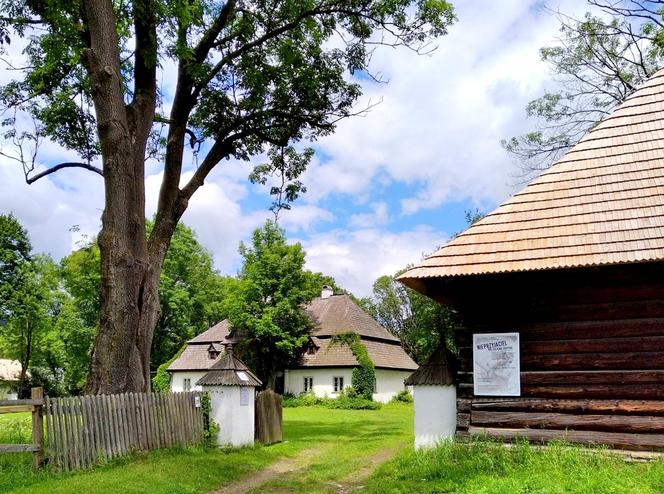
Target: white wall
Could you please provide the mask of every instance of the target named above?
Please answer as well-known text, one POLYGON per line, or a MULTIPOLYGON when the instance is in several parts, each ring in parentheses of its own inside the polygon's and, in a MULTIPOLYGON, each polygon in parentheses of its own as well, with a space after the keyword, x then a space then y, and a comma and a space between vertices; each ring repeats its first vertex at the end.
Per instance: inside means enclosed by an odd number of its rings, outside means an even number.
POLYGON ((433 447, 439 442, 453 438, 456 430, 456 386, 415 385, 414 390, 414 421, 415 449, 433 447))
MULTIPOLYGON (((285 370, 285 392, 298 395, 304 392, 304 376, 313 377, 313 391, 316 396, 333 398, 337 395, 333 390, 333 377, 338 376, 344 377, 344 387, 350 387, 352 383, 352 368, 311 368, 307 369, 285 370)), ((405 388, 403 381, 413 372, 409 371, 376 369, 376 392, 373 396, 375 401, 387 402, 396 394, 405 388)))
POLYGON ((386 403, 390 401, 396 394, 405 389, 404 380, 411 375, 413 371, 406 371, 382 369, 376 369, 376 389, 373 396, 375 401, 386 403))
POLYGON ((212 408, 211 417, 220 427, 217 437, 217 444, 221 446, 242 446, 253 445, 255 432, 254 427, 255 387, 227 386, 206 386, 202 389, 210 394, 212 408), (241 397, 243 388, 248 394, 248 401, 242 406, 241 397))
POLYGON ((203 389, 201 387, 196 385, 196 382, 205 375, 208 371, 175 371, 171 373, 171 381, 170 386, 171 392, 180 392, 184 391, 184 379, 189 378, 191 381, 191 387, 190 391, 200 391, 203 389))

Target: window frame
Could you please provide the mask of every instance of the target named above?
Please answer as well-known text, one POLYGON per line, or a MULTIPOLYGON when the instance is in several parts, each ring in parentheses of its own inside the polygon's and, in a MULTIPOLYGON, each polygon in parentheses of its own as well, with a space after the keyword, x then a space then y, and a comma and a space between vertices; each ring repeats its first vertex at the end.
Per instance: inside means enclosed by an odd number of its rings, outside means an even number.
POLYGON ((344 388, 344 376, 333 376, 333 392, 336 393, 342 392, 344 388))
POLYGON ((192 391, 191 390, 191 378, 183 378, 183 391, 186 392, 192 391))
POLYGON ((313 392, 313 376, 304 376, 303 393, 313 392))

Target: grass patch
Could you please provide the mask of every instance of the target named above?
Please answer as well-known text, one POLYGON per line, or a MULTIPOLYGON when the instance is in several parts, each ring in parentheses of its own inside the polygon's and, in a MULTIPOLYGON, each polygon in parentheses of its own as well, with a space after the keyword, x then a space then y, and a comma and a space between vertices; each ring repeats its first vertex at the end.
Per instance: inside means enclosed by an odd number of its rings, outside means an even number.
POLYGON ((600 450, 589 450, 563 443, 552 443, 548 448, 539 448, 522 441, 511 448, 486 440, 476 440, 470 443, 446 443, 433 450, 415 452, 411 449, 381 466, 367 483, 364 492, 385 494, 392 493, 517 494, 658 494, 664 492, 664 460, 647 463, 627 463, 623 457, 600 450))
MULTIPOLYGON (((46 469, 35 473, 31 467, 31 456, 27 455, 27 463, 16 462, 12 469, 0 468, 0 492, 37 494, 84 493, 106 494, 121 492, 125 494, 151 493, 188 494, 206 493, 263 468, 281 458, 295 457, 302 450, 315 447, 321 450, 303 476, 310 485, 297 479, 291 492, 331 492, 327 483, 330 479, 341 478, 367 462, 369 455, 400 442, 409 443, 412 439, 412 407, 404 405, 389 405, 378 411, 356 410, 332 410, 321 407, 293 408, 284 410, 284 442, 273 446, 228 450, 197 448, 184 448, 154 451, 109 462, 92 470, 69 473, 58 473, 46 469)), ((0 455, 0 459, 14 457, 18 455, 0 455)), ((25 421, 29 430, 29 413, 25 421)), ((278 482, 273 491, 280 489, 278 482)))

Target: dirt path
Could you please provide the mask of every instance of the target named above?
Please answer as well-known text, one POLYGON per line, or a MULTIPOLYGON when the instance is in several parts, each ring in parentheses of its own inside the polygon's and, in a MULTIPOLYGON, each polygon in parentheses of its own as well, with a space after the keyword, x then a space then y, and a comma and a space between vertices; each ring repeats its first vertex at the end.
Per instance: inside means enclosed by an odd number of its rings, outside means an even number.
POLYGON ((369 478, 380 465, 394 457, 405 445, 401 444, 393 448, 380 450, 379 452, 369 458, 369 463, 358 470, 353 472, 340 483, 331 484, 336 487, 339 494, 346 494, 363 489, 362 483, 369 478))
POLYGON ((257 472, 253 472, 251 475, 230 484, 212 492, 209 494, 243 494, 267 482, 278 478, 284 475, 293 473, 304 470, 324 449, 319 447, 306 449, 299 452, 296 457, 282 459, 257 472))
MULTIPOLYGON (((319 447, 306 449, 298 453, 296 457, 279 460, 268 467, 210 493, 211 494, 244 494, 268 482, 303 471, 317 458, 324 452, 324 448, 319 447)), ((363 487, 362 483, 371 476, 378 466, 396 455, 403 445, 398 445, 397 447, 381 450, 369 458, 369 463, 349 475, 339 483, 332 483, 328 484, 341 494, 347 494, 359 490, 363 487)))

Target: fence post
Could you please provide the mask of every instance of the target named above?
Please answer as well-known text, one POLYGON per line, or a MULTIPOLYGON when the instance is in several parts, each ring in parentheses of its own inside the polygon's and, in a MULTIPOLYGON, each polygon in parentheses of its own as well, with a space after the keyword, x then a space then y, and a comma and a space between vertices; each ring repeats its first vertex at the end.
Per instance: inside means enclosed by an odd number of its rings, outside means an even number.
POLYGON ((31 388, 31 400, 41 400, 41 404, 36 404, 33 406, 32 417, 32 439, 33 445, 37 447, 33 454, 34 465, 35 469, 39 468, 41 464, 44 446, 43 423, 43 387, 31 388))

